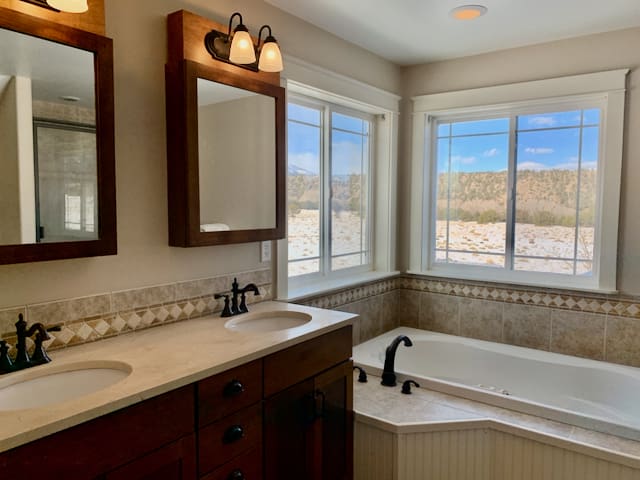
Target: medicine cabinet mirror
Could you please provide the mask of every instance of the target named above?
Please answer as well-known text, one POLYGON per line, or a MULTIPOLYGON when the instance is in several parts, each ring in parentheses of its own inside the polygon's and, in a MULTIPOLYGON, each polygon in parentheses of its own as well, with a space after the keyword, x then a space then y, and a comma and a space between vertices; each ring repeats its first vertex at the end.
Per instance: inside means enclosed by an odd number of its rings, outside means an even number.
POLYGON ((112 43, 110 39, 0 7, 0 143, 0 264, 4 264, 116 254, 115 184, 113 106, 113 74, 112 43))
POLYGON ((285 116, 284 88, 247 77, 240 68, 237 72, 220 69, 188 60, 184 60, 176 65, 167 65, 167 114, 169 161, 169 199, 170 245, 186 247, 238 243, 284 238, 285 180, 284 140, 285 116))

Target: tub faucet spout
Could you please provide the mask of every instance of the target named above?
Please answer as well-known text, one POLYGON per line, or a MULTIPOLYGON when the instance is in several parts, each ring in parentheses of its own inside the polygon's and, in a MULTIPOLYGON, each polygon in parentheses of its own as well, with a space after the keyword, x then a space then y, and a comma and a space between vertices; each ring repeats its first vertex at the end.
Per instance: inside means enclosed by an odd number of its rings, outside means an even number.
POLYGON ((411 347, 413 344, 409 337, 401 335, 396 337, 386 349, 385 360, 381 384, 388 387, 396 386, 395 361, 395 357, 397 349, 400 343, 403 342, 406 347, 411 347))

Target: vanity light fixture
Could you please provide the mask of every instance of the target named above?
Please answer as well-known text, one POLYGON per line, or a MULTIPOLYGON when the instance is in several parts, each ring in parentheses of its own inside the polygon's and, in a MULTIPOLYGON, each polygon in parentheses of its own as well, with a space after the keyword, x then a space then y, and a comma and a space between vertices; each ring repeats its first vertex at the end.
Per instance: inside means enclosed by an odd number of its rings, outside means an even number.
POLYGON ((473 20, 487 13, 488 10, 487 7, 480 5, 464 5, 455 8, 450 11, 451 17, 457 20, 473 20))
POLYGON ((206 49, 214 59, 239 66, 253 71, 278 72, 282 71, 283 67, 282 57, 276 40, 273 36, 269 25, 262 26, 259 32, 258 44, 254 45, 247 28, 243 23, 242 15, 238 12, 234 12, 230 19, 227 33, 211 30, 205 37, 204 41, 206 49), (261 36, 264 29, 268 29, 268 34, 261 46, 261 36), (239 17, 239 23, 232 32, 232 25, 235 17, 239 17), (256 51, 259 55, 259 62, 256 61, 256 51))
POLYGON ((88 11, 88 5, 87 0, 21 0, 21 1, 35 5, 58 12, 75 13, 82 13, 88 11))

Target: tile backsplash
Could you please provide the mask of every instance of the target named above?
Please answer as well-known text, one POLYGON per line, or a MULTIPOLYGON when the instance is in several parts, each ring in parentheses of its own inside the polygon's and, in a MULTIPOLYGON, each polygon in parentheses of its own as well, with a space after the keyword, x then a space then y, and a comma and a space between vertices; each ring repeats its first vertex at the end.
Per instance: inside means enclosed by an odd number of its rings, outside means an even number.
POLYGON ((238 282, 242 285, 252 282, 259 287, 260 295, 255 296, 251 294, 247 296, 247 303, 254 303, 272 298, 272 273, 270 269, 254 271, 120 291, 116 291, 92 296, 16 307, 0 310, 0 336, 12 346, 15 344, 15 324, 21 312, 29 324, 40 322, 46 326, 61 325, 61 332, 50 332, 51 338, 45 344, 49 350, 57 349, 110 337, 133 331, 202 316, 221 311, 224 305, 223 300, 215 300, 214 294, 229 290, 234 277, 238 277, 238 282))
MULTIPOLYGON (((353 330, 354 346, 398 326, 406 326, 634 366, 640 366, 640 298, 618 295, 605 295, 445 279, 412 275, 401 275, 298 300, 299 304, 358 313, 353 330)), ((228 290, 234 277, 243 285, 250 282, 257 284, 261 292, 259 296, 248 295, 248 302, 253 303, 273 298, 271 269, 254 271, 106 293, 87 297, 0 309, 0 336, 15 345, 15 322, 21 312, 29 323, 41 322, 47 326, 62 325, 62 331, 51 333, 52 338, 47 343, 50 350, 106 338, 141 329, 207 315, 222 310, 223 302, 214 298, 213 294, 228 290)))

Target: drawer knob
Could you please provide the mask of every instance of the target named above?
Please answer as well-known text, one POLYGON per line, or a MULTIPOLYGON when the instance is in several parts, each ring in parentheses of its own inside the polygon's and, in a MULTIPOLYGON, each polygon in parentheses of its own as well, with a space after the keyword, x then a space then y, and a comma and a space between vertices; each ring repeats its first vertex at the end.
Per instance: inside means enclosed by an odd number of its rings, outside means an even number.
POLYGON ((246 478, 241 470, 235 470, 228 476, 228 480, 243 480, 246 478))
POLYGON ((233 397, 238 395, 244 392, 244 385, 238 380, 233 379, 230 383, 225 386, 223 393, 224 397, 233 397))
POLYGON ((244 437, 244 431, 241 425, 233 425, 226 430, 223 437, 223 442, 226 444, 233 443, 240 440, 244 437))

